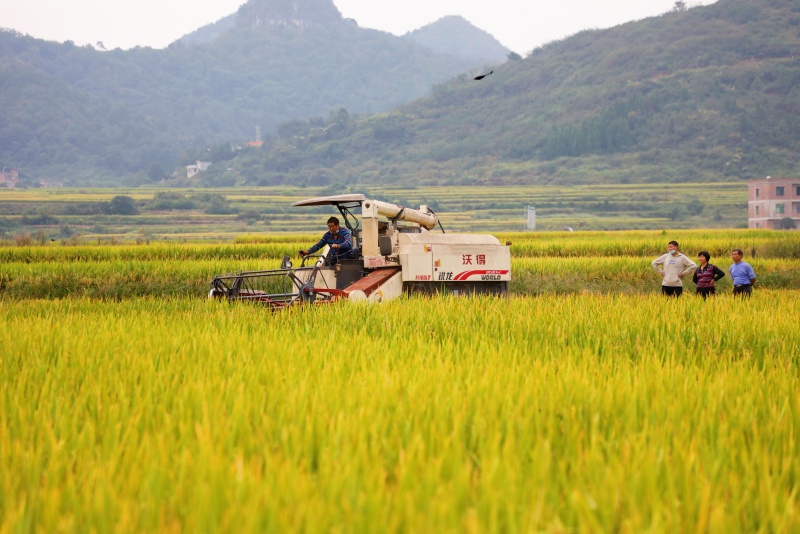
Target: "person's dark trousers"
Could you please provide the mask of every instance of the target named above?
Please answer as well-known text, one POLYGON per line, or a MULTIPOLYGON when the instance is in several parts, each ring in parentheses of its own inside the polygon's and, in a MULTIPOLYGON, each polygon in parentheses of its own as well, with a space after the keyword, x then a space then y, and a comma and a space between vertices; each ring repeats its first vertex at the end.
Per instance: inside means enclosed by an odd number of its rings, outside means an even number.
POLYGON ((743 285, 735 286, 733 290, 733 296, 739 295, 745 298, 745 297, 749 298, 751 296, 752 286, 749 284, 745 284, 743 285))
POLYGON ((715 293, 715 287, 708 287, 702 288, 698 287, 697 289, 696 287, 696 295, 701 296, 705 300, 709 295, 714 297, 715 293))
POLYGON ((667 296, 674 297, 680 297, 683 291, 683 287, 677 286, 679 287, 661 285, 662 294, 667 296))

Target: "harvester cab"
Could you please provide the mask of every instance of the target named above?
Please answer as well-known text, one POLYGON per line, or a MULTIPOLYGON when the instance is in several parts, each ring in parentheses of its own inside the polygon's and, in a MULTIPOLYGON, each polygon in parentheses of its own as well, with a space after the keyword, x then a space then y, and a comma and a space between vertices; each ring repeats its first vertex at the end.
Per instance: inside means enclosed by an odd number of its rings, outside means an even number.
POLYGON ((494 236, 483 234, 446 234, 434 212, 424 205, 414 209, 370 199, 361 194, 345 194, 304 200, 293 203, 294 207, 319 206, 328 205, 337 208, 352 235, 355 259, 343 259, 332 264, 327 246, 316 255, 306 256, 299 267, 295 268, 288 257, 284 258, 280 270, 245 272, 217 276, 212 280, 209 297, 261 302, 277 309, 301 303, 325 303, 344 299, 352 301, 380 301, 395 298, 404 293, 505 294, 511 277, 509 245, 500 243, 494 236))

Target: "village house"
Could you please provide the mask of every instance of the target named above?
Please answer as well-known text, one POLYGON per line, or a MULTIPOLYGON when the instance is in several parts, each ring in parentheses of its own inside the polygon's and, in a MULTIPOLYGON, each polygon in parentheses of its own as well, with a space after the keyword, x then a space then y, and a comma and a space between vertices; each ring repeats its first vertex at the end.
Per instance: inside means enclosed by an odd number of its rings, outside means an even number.
POLYGON ((19 180, 19 173, 18 169, 14 168, 6 167, 2 167, 2 174, 0 174, 0 184, 8 188, 15 188, 19 180))
POLYGON ((198 173, 203 172, 208 169, 208 167, 213 163, 209 162, 196 161, 196 165, 190 165, 186 166, 187 177, 191 178, 198 174, 198 173))
POLYGON ((749 199, 748 204, 748 228, 781 229, 789 227, 789 218, 793 221, 793 228, 800 228, 800 178, 791 179, 787 178, 773 178, 769 176, 763 179, 748 180, 749 199))

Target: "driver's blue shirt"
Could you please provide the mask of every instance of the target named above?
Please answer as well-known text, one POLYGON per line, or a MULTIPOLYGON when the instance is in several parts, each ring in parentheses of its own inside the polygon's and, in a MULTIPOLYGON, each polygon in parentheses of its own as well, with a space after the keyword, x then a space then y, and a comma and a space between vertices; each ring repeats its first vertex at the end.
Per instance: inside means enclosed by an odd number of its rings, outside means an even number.
POLYGON ((318 242, 309 249, 309 254, 312 254, 324 247, 326 244, 329 245, 338 244, 340 249, 331 249, 336 256, 344 256, 352 251, 352 238, 351 231, 347 228, 340 227, 337 235, 336 236, 330 231, 326 232, 318 242))

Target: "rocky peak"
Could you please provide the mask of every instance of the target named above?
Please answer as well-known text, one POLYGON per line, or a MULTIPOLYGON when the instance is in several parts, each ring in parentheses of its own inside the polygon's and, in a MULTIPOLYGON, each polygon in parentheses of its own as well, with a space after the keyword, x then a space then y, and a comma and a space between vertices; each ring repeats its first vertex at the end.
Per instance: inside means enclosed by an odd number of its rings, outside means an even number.
POLYGON ((237 15, 237 24, 241 27, 245 27, 253 29, 287 27, 306 28, 316 25, 328 25, 342 22, 342 15, 331 0, 250 0, 245 4, 241 6, 237 15))

